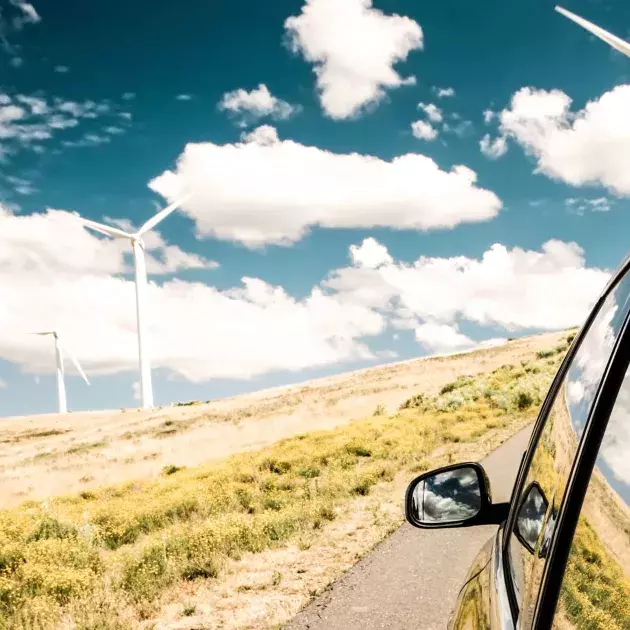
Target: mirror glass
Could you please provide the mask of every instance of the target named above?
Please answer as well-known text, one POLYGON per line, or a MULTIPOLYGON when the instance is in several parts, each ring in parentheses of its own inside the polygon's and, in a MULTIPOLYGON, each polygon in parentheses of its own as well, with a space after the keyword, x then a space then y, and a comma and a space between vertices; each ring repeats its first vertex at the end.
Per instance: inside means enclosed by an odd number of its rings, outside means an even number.
POLYGON ((444 472, 437 472, 433 475, 427 476, 416 485, 412 495, 412 510, 417 521, 421 523, 440 523, 457 522, 469 519, 477 515, 481 508, 481 486, 476 468, 465 466, 460 468, 444 472))
POLYGON ((540 485, 536 482, 532 482, 529 487, 525 492, 525 497, 517 516, 516 523, 515 533, 518 539, 530 553, 533 553, 536 544, 542 530, 543 522, 548 506, 548 501, 540 485))

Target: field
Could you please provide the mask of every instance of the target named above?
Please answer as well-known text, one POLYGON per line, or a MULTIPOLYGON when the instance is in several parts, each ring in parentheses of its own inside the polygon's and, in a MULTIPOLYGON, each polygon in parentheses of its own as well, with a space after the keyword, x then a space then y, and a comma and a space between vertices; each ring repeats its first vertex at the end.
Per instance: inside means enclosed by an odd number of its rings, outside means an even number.
POLYGON ((540 351, 555 347, 564 335, 552 333, 509 342, 503 346, 450 357, 409 361, 345 374, 290 387, 280 388, 208 403, 197 403, 148 411, 124 410, 0 419, 0 508, 14 506, 27 499, 44 499, 64 493, 72 493, 132 479, 157 478, 165 466, 192 466, 223 458, 237 452, 257 449, 283 438, 313 430, 330 429, 371 415, 380 404, 386 412, 394 412, 404 400, 418 392, 434 394, 445 384, 464 374, 487 373, 504 364, 520 364, 520 360, 530 360, 540 351))
MULTIPOLYGON (((0 512, 0 628, 261 628, 281 624, 400 523, 402 490, 410 475, 452 460, 480 458, 535 417, 538 406, 566 348, 567 333, 535 337, 462 356, 404 363, 355 373, 302 386, 206 405, 193 405, 152 414, 129 412, 107 417, 98 440, 87 442, 85 433, 99 430, 85 425, 85 417, 56 424, 47 419, 20 420, 3 432, 7 465, 9 446, 21 451, 21 471, 29 481, 6 504, 15 504, 20 497, 42 498, 35 475, 54 475, 63 461, 75 465, 54 480, 53 487, 67 495, 27 501, 0 512), (125 443, 135 446, 122 456, 137 458, 146 446, 160 444, 162 461, 137 469, 130 462, 121 483, 109 486, 102 459, 115 469, 119 462, 102 454, 125 443), (228 446, 203 453, 202 438, 208 443, 220 433, 233 436, 228 446), (68 471, 93 479, 65 484, 68 471), (348 404, 355 413, 339 413, 348 404), (185 458, 185 443, 193 453, 185 458), (40 435, 53 429, 64 433, 40 435)), ((13 489, 21 477, 8 477, 13 489)))

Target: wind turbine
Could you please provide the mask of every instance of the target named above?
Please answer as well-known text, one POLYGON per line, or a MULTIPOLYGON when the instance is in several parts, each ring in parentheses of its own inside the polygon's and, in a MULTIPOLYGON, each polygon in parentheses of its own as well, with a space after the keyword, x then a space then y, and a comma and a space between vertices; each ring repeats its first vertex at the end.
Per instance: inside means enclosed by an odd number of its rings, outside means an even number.
POLYGON ((567 10, 559 6, 555 6, 555 10, 584 28, 596 36, 601 39, 620 52, 630 57, 630 44, 590 22, 567 10))
MULTIPOLYGON (((64 348, 61 343, 58 332, 54 330, 52 331, 39 332, 31 333, 37 335, 44 336, 53 335, 55 347, 58 399, 58 409, 59 413, 67 413, 67 405, 64 370, 64 363, 63 356, 64 348)), ((65 348, 66 352, 82 377, 88 385, 90 384, 87 377, 76 358, 65 348)))
POLYGON ((141 389, 142 395, 142 408, 153 408, 153 392, 152 388, 150 359, 147 346, 147 340, 145 318, 147 278, 143 236, 157 225, 193 195, 189 194, 166 207, 151 218, 135 233, 126 232, 120 229, 79 217, 83 225, 97 232, 116 238, 128 239, 132 245, 134 258, 137 320, 138 345, 141 389))

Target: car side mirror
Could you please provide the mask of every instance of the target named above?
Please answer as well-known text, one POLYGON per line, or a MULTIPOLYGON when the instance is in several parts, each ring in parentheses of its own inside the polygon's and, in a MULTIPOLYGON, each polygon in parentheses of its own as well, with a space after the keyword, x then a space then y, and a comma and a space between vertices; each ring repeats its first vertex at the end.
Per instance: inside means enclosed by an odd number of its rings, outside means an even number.
POLYGON ((484 468, 478 463, 469 462, 448 466, 423 474, 412 481, 406 492, 405 505, 406 517, 409 523, 420 528, 434 528, 461 527, 485 524, 501 524, 507 517, 509 510, 509 503, 492 504, 490 483, 484 468))

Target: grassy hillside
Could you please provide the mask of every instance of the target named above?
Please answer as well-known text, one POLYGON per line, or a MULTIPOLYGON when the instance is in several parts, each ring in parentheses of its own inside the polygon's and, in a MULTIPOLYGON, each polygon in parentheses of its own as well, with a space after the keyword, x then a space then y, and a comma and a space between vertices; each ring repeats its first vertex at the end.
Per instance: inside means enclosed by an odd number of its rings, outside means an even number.
POLYGON ((547 333, 513 340, 504 345, 446 357, 429 357, 374 367, 298 384, 225 399, 145 410, 141 409, 113 410, 0 419, 0 509, 14 507, 29 499, 40 501, 63 494, 71 494, 133 480, 158 477, 164 465, 193 466, 221 460, 237 452, 258 450, 281 439, 320 429, 331 429, 370 416, 380 403, 390 414, 411 395, 419 391, 435 395, 445 385, 463 374, 489 373, 502 365, 531 361, 537 353, 556 346, 566 333, 547 333))
POLYGON ((241 453, 221 462, 190 468, 166 467, 158 480, 133 482, 57 498, 43 504, 32 501, 0 513, 0 628, 51 628, 56 626, 97 629, 137 627, 142 620, 158 619, 164 595, 175 587, 209 580, 220 581, 225 564, 242 556, 306 540, 314 532, 321 532, 342 513, 345 505, 392 481, 399 473, 412 474, 447 461, 454 447, 481 442, 489 435, 503 429, 509 435, 531 421, 566 348, 566 342, 532 361, 501 367, 488 374, 460 377, 434 394, 418 393, 403 403, 395 415, 386 415, 382 407, 375 408, 373 417, 333 430, 299 435, 253 453, 241 453))

